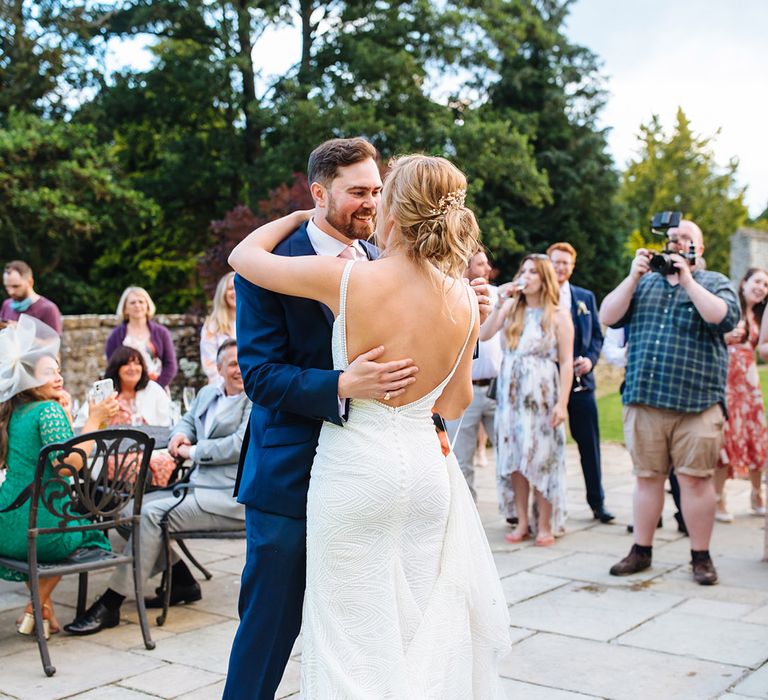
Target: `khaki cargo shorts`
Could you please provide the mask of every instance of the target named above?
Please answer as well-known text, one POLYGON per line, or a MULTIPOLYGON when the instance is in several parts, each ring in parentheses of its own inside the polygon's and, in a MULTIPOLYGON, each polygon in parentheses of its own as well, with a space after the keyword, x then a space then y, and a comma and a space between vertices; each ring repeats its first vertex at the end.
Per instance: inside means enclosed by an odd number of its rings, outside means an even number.
POLYGON ((623 406, 623 417, 625 441, 634 465, 633 473, 639 477, 651 477, 669 474, 670 468, 674 467, 676 473, 699 477, 709 477, 714 473, 721 445, 724 417, 721 405, 715 404, 700 413, 686 413, 636 404, 623 406))

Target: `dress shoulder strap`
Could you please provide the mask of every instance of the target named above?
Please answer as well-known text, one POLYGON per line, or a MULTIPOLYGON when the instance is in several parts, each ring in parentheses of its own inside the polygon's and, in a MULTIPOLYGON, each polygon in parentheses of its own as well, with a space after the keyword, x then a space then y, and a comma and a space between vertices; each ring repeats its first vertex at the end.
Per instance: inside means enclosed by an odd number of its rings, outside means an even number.
POLYGON ((348 284, 352 267, 356 261, 352 259, 346 263, 340 282, 340 293, 339 316, 345 316, 348 284))
POLYGON ((467 283, 465 287, 467 294, 470 307, 470 316, 468 330, 463 344, 460 350, 450 373, 446 379, 446 383, 454 374, 465 352, 473 330, 475 321, 475 312, 474 293, 471 287, 467 283))

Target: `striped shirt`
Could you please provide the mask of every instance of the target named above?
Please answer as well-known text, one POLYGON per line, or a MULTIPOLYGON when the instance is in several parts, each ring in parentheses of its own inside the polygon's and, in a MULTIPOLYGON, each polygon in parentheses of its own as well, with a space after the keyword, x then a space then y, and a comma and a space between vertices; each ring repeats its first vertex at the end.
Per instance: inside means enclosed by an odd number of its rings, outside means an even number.
POLYGON ((648 272, 639 281, 627 313, 613 328, 626 327, 629 350, 623 403, 644 405, 687 413, 698 413, 719 402, 725 409, 725 388, 728 365, 728 355, 723 334, 733 329, 740 317, 738 298, 728 279, 720 273, 696 270, 693 275, 695 281, 727 304, 727 313, 719 324, 704 322, 686 291, 679 285, 671 286, 664 275, 648 272))

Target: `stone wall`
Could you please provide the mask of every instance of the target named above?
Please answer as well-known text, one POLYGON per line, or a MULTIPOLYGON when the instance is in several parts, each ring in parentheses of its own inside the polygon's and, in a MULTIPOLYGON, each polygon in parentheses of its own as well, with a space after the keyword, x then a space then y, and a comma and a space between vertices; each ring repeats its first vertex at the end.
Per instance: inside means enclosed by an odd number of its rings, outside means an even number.
POLYGON ((760 267, 768 269, 768 232, 744 227, 739 229, 731 238, 731 252, 730 275, 731 280, 737 283, 743 276, 747 269, 751 267, 760 267))
MULTIPOLYGON (((61 352, 62 358, 62 370, 67 390, 76 398, 82 401, 89 386, 101 377, 106 366, 104 350, 108 334, 119 324, 115 315, 81 315, 77 316, 64 316, 61 352)), ((171 384, 171 395, 176 399, 181 399, 181 389, 185 386, 202 387, 207 381, 200 369, 199 342, 202 317, 182 314, 157 315, 154 320, 168 328, 173 339, 180 370, 171 384)))

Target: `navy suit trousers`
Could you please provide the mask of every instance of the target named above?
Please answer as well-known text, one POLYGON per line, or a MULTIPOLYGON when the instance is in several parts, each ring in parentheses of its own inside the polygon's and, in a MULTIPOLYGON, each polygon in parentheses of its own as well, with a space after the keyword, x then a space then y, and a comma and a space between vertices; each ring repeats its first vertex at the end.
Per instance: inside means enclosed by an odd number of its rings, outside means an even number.
POLYGON ((273 700, 300 628, 306 573, 306 520, 264 512, 252 507, 246 507, 247 554, 242 576, 239 603, 240 624, 232 648, 223 700, 273 700))
POLYGON ((601 479, 601 464, 599 431, 597 407, 593 390, 578 392, 572 392, 569 399, 568 410, 570 431, 578 446, 583 474, 586 488, 587 501, 592 510, 603 510, 604 494, 601 479))

